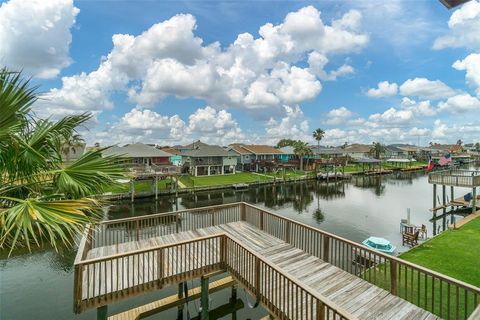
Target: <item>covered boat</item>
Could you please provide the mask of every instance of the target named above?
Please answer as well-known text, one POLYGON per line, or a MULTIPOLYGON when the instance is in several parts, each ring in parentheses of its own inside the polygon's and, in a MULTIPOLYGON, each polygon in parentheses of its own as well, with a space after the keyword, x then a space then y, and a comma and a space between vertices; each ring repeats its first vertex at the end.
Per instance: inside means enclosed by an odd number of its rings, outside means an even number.
POLYGON ((373 237, 371 236, 362 242, 362 244, 366 245, 368 247, 382 252, 391 254, 395 251, 396 247, 394 246, 386 239, 378 237, 373 237))

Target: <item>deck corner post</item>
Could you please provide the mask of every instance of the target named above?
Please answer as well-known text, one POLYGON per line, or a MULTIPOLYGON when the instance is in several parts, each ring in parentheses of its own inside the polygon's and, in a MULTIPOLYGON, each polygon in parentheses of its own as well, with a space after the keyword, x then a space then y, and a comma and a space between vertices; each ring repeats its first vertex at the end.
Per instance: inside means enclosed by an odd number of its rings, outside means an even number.
POLYGON ((227 236, 225 235, 223 235, 220 239, 220 263, 221 267, 225 269, 227 266, 226 258, 227 250, 227 243, 226 245, 227 240, 227 236))
POLYGON ((240 205, 240 220, 242 221, 246 221, 246 204, 247 203, 243 202, 240 205))
POLYGON ((323 247, 322 260, 326 262, 329 262, 329 259, 330 237, 326 235, 323 235, 323 247))
POLYGON ((286 232, 285 238, 285 242, 290 243, 291 223, 288 219, 286 223, 285 234, 286 232))
POLYGON ((390 260, 390 293, 394 294, 392 295, 397 295, 397 289, 396 283, 397 277, 397 263, 394 259, 390 260))
POLYGON ((477 200, 476 187, 473 187, 472 190, 472 213, 475 213, 476 212, 477 200))
POLYGON ((82 289, 82 275, 81 268, 82 270, 82 265, 74 265, 74 295, 73 293, 74 299, 74 306, 73 310, 76 314, 81 312, 82 289))
POLYGON ((260 212, 259 227, 259 229, 263 231, 264 229, 264 212, 262 209, 260 212))
POLYGON ((162 288, 162 287, 164 283, 164 267, 165 263, 164 258, 164 251, 161 247, 158 251, 157 256, 158 254, 158 263, 157 261, 158 269, 158 288, 162 288))
POLYGON ((325 306, 323 302, 319 300, 317 300, 316 309, 316 320, 324 320, 325 318, 325 306))
POLYGON ((108 318, 108 305, 103 305, 105 306, 98 307, 97 310, 97 320, 107 320, 108 318))

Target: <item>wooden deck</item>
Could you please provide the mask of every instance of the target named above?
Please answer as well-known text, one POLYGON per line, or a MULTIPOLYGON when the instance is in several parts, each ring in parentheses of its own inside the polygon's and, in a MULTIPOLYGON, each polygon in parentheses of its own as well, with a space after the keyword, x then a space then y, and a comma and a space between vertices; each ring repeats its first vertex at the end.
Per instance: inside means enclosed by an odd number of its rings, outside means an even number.
MULTIPOLYGON (((316 290, 320 294, 325 296, 359 319, 438 319, 434 315, 372 284, 334 266, 258 229, 246 222, 242 221, 154 238, 145 241, 131 242, 94 249, 89 252, 87 258, 92 259, 114 254, 131 252, 135 250, 151 248, 157 246, 179 242, 221 233, 225 233, 239 242, 252 251, 266 257, 268 261, 277 266, 285 273, 316 290)), ((144 279, 143 273, 147 268, 151 271, 159 268, 156 264, 157 259, 152 259, 152 263, 145 267, 142 263, 135 269, 133 261, 131 265, 132 278, 144 279)), ((109 278, 112 271, 115 279, 116 266, 106 266, 107 275, 98 278, 109 278)), ((83 292, 95 292, 94 285, 99 281, 90 281, 90 287, 86 288, 85 280, 83 292)), ((281 292, 287 289, 278 284, 274 290, 281 292)), ((120 285, 120 289, 126 289, 128 285, 125 280, 120 285)), ((175 260, 176 263, 187 265, 188 261, 175 260)), ((209 250, 218 250, 218 246, 212 245, 209 250)), ((211 252, 204 252, 205 256, 210 256, 211 252)), ((190 258, 195 259, 192 249, 190 258)), ((110 293, 111 287, 107 286, 106 291, 110 293)), ((177 253, 172 250, 173 259, 177 253)), ((293 303, 291 307, 294 311, 296 307, 293 303)), ((146 277, 147 282, 154 279, 146 277)), ((208 264, 208 260, 203 263, 208 264)), ((94 277, 93 273, 89 276, 94 277)))
POLYGON ((252 205, 243 202, 237 203, 106 221, 97 226, 87 228, 80 244, 74 267, 74 311, 78 313, 147 292, 157 290, 216 272, 229 272, 233 278, 256 298, 277 319, 433 319, 437 317, 451 319, 467 319, 480 303, 480 288, 400 259, 368 248, 362 245, 252 205))

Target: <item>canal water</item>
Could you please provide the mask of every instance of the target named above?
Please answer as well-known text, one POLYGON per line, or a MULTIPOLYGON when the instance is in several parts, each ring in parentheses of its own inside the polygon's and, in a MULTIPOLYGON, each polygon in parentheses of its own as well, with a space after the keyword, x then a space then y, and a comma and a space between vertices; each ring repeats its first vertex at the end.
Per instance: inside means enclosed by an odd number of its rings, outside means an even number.
MULTIPOLYGON (((428 220, 433 216, 428 209, 432 207, 432 186, 428 184, 426 175, 422 172, 414 173, 396 173, 384 176, 359 176, 345 182, 322 183, 315 181, 308 181, 259 187, 241 191, 221 190, 182 195, 177 198, 168 196, 159 198, 157 202, 152 199, 141 199, 132 204, 128 202, 119 202, 105 209, 109 218, 118 218, 240 201, 250 202, 285 216, 355 241, 360 242, 372 235, 386 238, 397 246, 397 253, 409 249, 401 245, 400 220, 407 218, 407 208, 411 213, 411 224, 427 226, 428 235, 432 236, 434 228, 440 230, 443 223, 442 218, 435 224, 428 220)), ((0 320, 35 319, 42 320, 53 319, 96 319, 95 309, 79 315, 73 314, 73 263, 76 251, 72 249, 56 252, 49 247, 32 253, 17 251, 7 260, 5 252, 0 252, 0 320)), ((250 308, 253 298, 247 297, 242 289, 238 290, 238 300, 236 305, 229 304, 230 292, 228 289, 211 295, 210 310, 215 310, 215 319, 257 319, 268 314, 261 307, 250 308)), ((116 313, 175 293, 176 288, 171 288, 141 296, 109 306, 109 314, 116 313)), ((150 317, 147 319, 176 319, 176 310, 170 310, 150 317)), ((191 319, 198 315, 199 301, 191 301, 188 306, 191 319)), ((455 197, 459 197, 470 190, 458 188, 455 192, 455 197)), ((463 217, 450 215, 446 217, 446 224, 463 217)), ((190 289, 199 283, 188 283, 190 289)))

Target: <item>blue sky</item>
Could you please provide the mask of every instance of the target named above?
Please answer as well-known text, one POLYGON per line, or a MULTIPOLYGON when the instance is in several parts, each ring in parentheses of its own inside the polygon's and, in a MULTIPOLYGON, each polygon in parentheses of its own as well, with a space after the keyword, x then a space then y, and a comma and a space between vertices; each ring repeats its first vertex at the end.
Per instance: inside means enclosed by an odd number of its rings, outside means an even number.
POLYGON ((95 118, 83 132, 89 143, 99 142, 106 145, 139 141, 170 145, 200 139, 213 143, 226 144, 237 141, 272 144, 282 138, 294 138, 312 142, 311 132, 319 126, 326 131, 324 144, 335 145, 357 142, 409 143, 448 142, 476 142, 480 140, 480 3, 476 0, 454 10, 448 10, 437 1, 87 1, 51 0, 47 1, 12 0, 0 2, 0 63, 14 69, 22 69, 39 85, 42 96, 34 108, 38 116, 55 118, 79 112, 94 112, 95 118))

